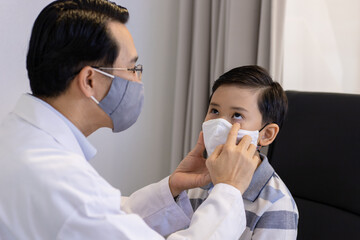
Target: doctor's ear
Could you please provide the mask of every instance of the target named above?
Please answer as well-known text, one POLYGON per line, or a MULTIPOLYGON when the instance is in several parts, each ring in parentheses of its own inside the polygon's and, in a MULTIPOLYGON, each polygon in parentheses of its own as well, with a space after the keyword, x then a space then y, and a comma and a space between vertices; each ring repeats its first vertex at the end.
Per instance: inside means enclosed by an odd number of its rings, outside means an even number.
POLYGON ((75 78, 77 85, 82 93, 87 97, 90 97, 94 95, 95 93, 94 85, 95 86, 96 85, 95 80, 95 71, 89 66, 84 66, 75 78))
POLYGON ((259 145, 263 146, 267 146, 271 144, 275 139, 279 131, 279 126, 275 123, 270 123, 272 124, 268 124, 259 134, 259 145))

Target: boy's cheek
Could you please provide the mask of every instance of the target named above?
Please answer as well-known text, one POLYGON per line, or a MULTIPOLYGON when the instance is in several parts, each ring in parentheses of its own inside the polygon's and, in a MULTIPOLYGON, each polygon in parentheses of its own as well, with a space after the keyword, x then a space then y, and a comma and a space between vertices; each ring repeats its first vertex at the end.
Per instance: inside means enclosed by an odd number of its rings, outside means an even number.
POLYGON ((205 117, 205 118, 204 122, 212 119, 215 119, 211 117, 210 114, 207 114, 205 117))

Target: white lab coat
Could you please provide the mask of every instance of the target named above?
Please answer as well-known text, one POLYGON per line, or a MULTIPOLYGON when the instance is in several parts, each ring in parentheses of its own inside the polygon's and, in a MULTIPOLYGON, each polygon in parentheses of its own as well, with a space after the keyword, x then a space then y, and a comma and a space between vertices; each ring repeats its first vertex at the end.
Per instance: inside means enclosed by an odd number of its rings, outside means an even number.
POLYGON ((32 239, 36 240, 63 239, 69 240, 78 239, 94 240, 105 239, 163 239, 164 235, 170 239, 238 239, 245 228, 245 215, 241 193, 231 186, 224 184, 216 185, 209 197, 194 214, 190 208, 189 201, 185 193, 181 194, 178 203, 173 200, 168 185, 168 178, 137 191, 128 198, 121 198, 121 193, 104 180, 86 160, 80 146, 69 128, 59 116, 30 95, 25 94, 19 100, 13 112, 9 114, 0 126, 0 239, 32 239))

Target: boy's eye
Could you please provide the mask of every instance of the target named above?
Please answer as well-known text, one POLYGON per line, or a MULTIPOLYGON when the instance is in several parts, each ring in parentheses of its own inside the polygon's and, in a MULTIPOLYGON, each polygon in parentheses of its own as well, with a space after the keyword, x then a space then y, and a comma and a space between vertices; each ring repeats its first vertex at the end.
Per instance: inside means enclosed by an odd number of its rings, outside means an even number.
POLYGON ((213 108, 213 109, 210 110, 210 113, 213 114, 218 114, 219 113, 218 110, 217 110, 213 108))
POLYGON ((234 113, 233 118, 238 120, 243 118, 241 114, 239 113, 234 113))

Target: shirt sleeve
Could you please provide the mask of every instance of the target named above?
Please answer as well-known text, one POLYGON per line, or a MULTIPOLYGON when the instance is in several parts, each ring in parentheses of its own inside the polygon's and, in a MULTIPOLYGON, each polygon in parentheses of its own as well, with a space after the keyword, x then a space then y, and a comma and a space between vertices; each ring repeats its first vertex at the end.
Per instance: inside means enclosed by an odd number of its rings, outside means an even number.
POLYGON ((289 240, 296 240, 297 236, 298 214, 297 208, 295 204, 292 199, 288 195, 280 200, 272 204, 262 215, 259 219, 253 232, 251 240, 266 240, 270 239, 289 240))

